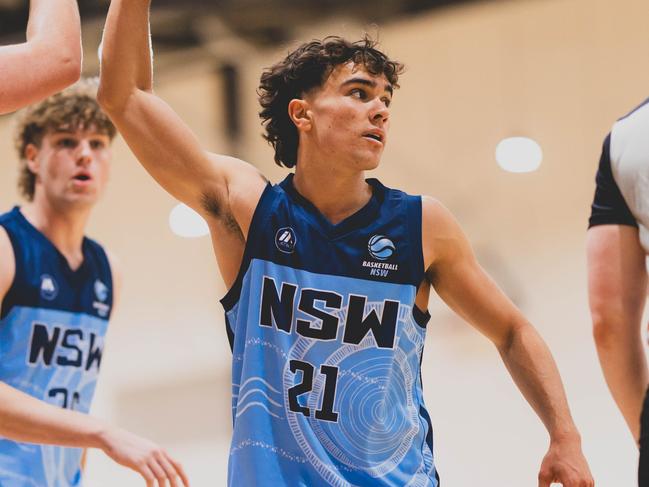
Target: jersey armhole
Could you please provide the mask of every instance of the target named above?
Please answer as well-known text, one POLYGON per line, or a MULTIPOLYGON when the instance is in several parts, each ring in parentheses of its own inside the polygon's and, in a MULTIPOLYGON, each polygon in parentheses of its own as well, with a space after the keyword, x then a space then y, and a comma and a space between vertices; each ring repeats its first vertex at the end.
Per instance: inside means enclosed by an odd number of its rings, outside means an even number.
POLYGON ((244 252, 240 267, 234 282, 230 288, 220 300, 224 308, 226 313, 234 307, 238 300, 240 295, 243 279, 249 267, 252 257, 252 248, 257 242, 263 225, 265 221, 265 217, 270 211, 274 202, 273 195, 274 189, 273 185, 269 182, 264 189, 255 209, 251 221, 244 249, 244 252))
POLYGON ((4 294, 0 300, 0 320, 4 319, 4 318, 8 313, 8 311, 4 305, 8 297, 10 297, 11 291, 13 289, 18 277, 17 254, 19 250, 10 232, 4 225, 0 225, 0 231, 3 231, 9 241, 13 259, 14 261, 14 270, 12 278, 4 294))

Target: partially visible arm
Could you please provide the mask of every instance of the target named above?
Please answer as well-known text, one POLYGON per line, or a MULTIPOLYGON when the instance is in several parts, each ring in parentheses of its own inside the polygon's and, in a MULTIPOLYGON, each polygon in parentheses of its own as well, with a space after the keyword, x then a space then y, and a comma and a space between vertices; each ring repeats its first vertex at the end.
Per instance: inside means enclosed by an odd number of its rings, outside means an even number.
POLYGON ((563 482, 564 487, 594 485, 586 462, 581 452, 580 437, 571 417, 559 372, 547 346, 534 328, 489 277, 479 265, 465 236, 452 215, 438 202, 425 198, 423 204, 424 226, 423 230, 425 262, 428 266, 429 279, 440 297, 455 311, 492 341, 497 348, 514 381, 547 428, 550 438, 550 448, 543 462, 539 476, 539 486, 549 486, 552 481, 563 482))
POLYGON ((645 253, 640 244, 637 228, 627 225, 600 225, 589 228, 587 237, 588 283, 590 307, 593 325, 593 332, 601 366, 608 386, 635 440, 639 441, 640 417, 644 395, 649 384, 649 377, 641 333, 641 323, 647 289, 647 273, 645 265, 645 253))
MULTIPOLYGON (((134 470, 144 477, 149 487, 153 487, 155 479, 169 480, 172 487, 178 486, 177 477, 181 478, 184 485, 189 486, 188 481, 181 465, 155 444, 129 432, 112 426, 88 415, 50 405, 24 393, 0 381, 0 436, 22 442, 85 448, 100 448, 116 462, 134 470)), ((15 273, 15 259, 10 241, 4 229, 0 226, 0 304, 11 286, 15 273)))
POLYGON ((101 77, 98 100, 114 122, 134 154, 155 180, 173 196, 208 218, 215 217, 214 207, 224 214, 231 211, 245 236, 254 210, 265 185, 265 180, 253 166, 235 158, 205 152, 190 129, 164 101, 153 93, 153 81, 149 21, 150 0, 112 0, 106 22, 102 44, 101 77))
POLYGON ((29 104, 40 100, 66 87, 79 79, 81 67, 80 19, 76 0, 31 0, 30 13, 25 43, 0 47, 0 113, 7 113, 29 104))

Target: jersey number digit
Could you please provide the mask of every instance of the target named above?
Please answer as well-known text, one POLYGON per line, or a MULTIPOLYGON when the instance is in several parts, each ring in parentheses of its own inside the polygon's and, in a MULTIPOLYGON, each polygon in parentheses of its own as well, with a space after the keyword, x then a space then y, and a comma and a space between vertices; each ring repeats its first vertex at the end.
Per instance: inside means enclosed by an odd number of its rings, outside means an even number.
POLYGON ((54 388, 49 391, 48 395, 51 399, 57 396, 61 396, 61 407, 67 409, 67 408, 75 410, 80 401, 80 396, 79 392, 74 392, 71 398, 68 390, 64 388, 54 388))
MULTIPOLYGON (((305 406, 301 406, 298 401, 298 396, 311 391, 313 387, 314 366, 309 363, 297 360, 291 360, 289 364, 291 372, 295 373, 302 371, 302 381, 298 384, 288 389, 289 409, 294 412, 310 417, 310 409, 305 406)), ((335 422, 338 418, 338 413, 334 412, 333 408, 337 383, 338 367, 322 365, 320 368, 320 373, 325 376, 325 380, 324 391, 321 405, 321 409, 315 411, 315 416, 317 419, 335 422)))

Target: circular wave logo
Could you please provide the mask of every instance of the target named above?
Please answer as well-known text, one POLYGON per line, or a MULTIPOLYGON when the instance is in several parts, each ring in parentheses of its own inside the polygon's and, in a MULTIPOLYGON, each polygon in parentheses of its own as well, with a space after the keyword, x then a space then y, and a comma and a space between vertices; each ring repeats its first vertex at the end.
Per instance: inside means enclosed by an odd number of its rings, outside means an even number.
POLYGON ((378 260, 386 260, 393 255, 396 249, 394 243, 390 239, 385 236, 381 235, 375 235, 371 237, 368 243, 368 248, 370 255, 374 258, 378 260))

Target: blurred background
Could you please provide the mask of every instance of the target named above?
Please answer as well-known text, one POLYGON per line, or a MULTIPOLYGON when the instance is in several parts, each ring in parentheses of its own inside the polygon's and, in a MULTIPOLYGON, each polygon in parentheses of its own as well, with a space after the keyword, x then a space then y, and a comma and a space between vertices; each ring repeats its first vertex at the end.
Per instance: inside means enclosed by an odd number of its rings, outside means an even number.
MULTIPOLYGON (((192 128, 208 150, 236 155, 258 166, 274 182, 287 173, 273 164, 271 148, 261 138, 256 89, 261 70, 279 59, 300 42, 332 34, 358 39, 365 31, 379 37, 383 50, 408 66, 393 103, 391 137, 380 168, 373 174, 389 186, 436 196, 457 216, 473 244, 481 263, 542 333, 556 357, 590 465, 599 487, 630 487, 636 484, 637 449, 605 386, 592 340, 587 302, 584 240, 601 144, 612 123, 649 96, 649 3, 645 0, 491 0, 476 1, 370 0, 154 0, 152 16, 157 91, 192 128)), ((120 138, 115 141, 112 182, 93 216, 88 233, 112 249, 121 258, 126 276, 121 302, 111 326, 93 413, 160 442, 183 462, 195 487, 225 485, 232 420, 230 410, 230 353, 219 299, 225 292, 208 239, 201 228, 143 171, 120 138)), ((433 296, 423 367, 425 397, 435 430, 435 454, 443 485, 451 487, 535 487, 538 468, 549 442, 544 428, 515 387, 493 346, 433 296)), ((12 145, 12 116, 0 117, 0 207, 4 212, 17 202, 17 158, 12 145)), ((81 0, 85 55, 84 74, 98 74, 97 52, 108 0, 81 0)), ((137 475, 115 465, 100 452, 92 451, 88 461, 86 486, 144 486, 137 475)), ((0 0, 0 43, 22 42, 27 14, 27 0, 0 0)))

